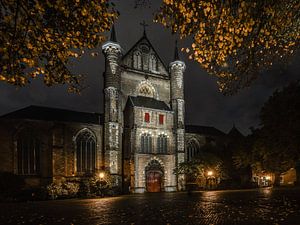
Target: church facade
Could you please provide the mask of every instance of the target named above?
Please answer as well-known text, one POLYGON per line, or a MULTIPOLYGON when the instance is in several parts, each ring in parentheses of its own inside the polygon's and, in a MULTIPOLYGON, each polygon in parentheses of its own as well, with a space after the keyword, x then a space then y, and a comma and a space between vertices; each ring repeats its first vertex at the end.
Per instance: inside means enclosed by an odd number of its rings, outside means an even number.
POLYGON ((208 141, 215 141, 223 137, 224 133, 212 127, 196 126, 185 126, 184 75, 185 63, 179 59, 177 47, 175 47, 174 60, 165 66, 145 33, 127 53, 123 52, 121 46, 117 41, 115 32, 113 27, 110 40, 103 44, 102 48, 105 59, 104 86, 104 114, 99 114, 36 106, 31 106, 7 114, 0 117, 0 157, 3 161, 0 165, 0 170, 14 173, 24 177, 29 185, 38 186, 65 179, 75 181, 105 170, 113 179, 114 185, 123 189, 135 193, 167 191, 175 191, 184 189, 184 177, 177 176, 172 172, 179 163, 189 160, 199 152, 200 147, 208 141))

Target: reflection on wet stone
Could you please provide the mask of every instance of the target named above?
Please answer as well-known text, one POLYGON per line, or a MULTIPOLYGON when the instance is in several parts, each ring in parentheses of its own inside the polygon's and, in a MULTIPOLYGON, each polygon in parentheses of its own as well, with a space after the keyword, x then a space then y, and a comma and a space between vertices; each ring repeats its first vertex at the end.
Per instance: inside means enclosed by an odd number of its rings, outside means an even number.
POLYGON ((69 200, 51 201, 1 204, 0 224, 11 224, 15 225, 20 224, 33 224, 54 225, 59 224, 75 225, 86 224, 90 225, 107 224, 115 224, 142 225, 153 224, 157 225, 192 224, 215 225, 220 224, 224 225, 245 224, 262 225, 289 224, 294 225, 299 224, 300 218, 300 197, 298 188, 291 189, 268 189, 236 191, 220 191, 200 192, 194 193, 190 196, 185 193, 161 193, 137 195, 123 196, 111 198, 95 199, 69 200))

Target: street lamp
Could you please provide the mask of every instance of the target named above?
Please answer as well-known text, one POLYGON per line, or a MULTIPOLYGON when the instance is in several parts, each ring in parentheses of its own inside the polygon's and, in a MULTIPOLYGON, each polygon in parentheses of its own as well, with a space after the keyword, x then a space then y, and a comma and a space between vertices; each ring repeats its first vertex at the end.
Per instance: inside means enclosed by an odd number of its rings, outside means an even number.
POLYGON ((208 171, 207 174, 208 176, 212 176, 213 175, 213 171, 208 171))
POLYGON ((103 179, 105 175, 104 172, 100 172, 99 174, 99 178, 102 179, 103 179))
POLYGON ((271 180, 271 177, 269 176, 264 177, 267 179, 265 180, 271 180))
POLYGON ((98 190, 101 197, 102 197, 104 196, 103 189, 106 182, 104 178, 105 178, 105 172, 101 171, 98 175, 99 179, 97 182, 99 186, 98 185, 99 189, 100 190, 98 190))

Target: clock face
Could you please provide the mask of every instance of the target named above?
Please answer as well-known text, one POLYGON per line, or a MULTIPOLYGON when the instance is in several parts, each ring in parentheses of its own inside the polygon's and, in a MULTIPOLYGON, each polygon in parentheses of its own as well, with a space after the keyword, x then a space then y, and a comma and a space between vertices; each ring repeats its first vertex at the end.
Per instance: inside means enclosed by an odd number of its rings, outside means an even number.
POLYGON ((140 44, 139 48, 140 48, 143 53, 149 53, 150 51, 150 47, 146 44, 140 44))

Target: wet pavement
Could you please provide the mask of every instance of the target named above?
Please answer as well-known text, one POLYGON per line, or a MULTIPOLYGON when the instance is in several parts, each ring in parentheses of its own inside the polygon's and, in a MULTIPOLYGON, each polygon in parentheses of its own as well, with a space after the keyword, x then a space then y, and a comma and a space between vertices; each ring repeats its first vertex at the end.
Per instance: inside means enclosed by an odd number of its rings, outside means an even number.
POLYGON ((83 199, 47 201, 20 203, 1 203, 0 220, 1 225, 14 225, 21 224, 44 225, 76 225, 117 224, 142 225, 153 224, 157 225, 192 224, 214 225, 221 224, 231 225, 238 224, 269 225, 267 224, 280 225, 287 224, 296 225, 300 225, 300 189, 276 189, 266 188, 268 189, 232 191, 216 191, 200 192, 194 193, 190 196, 185 193, 160 193, 133 195, 98 199, 83 199))

